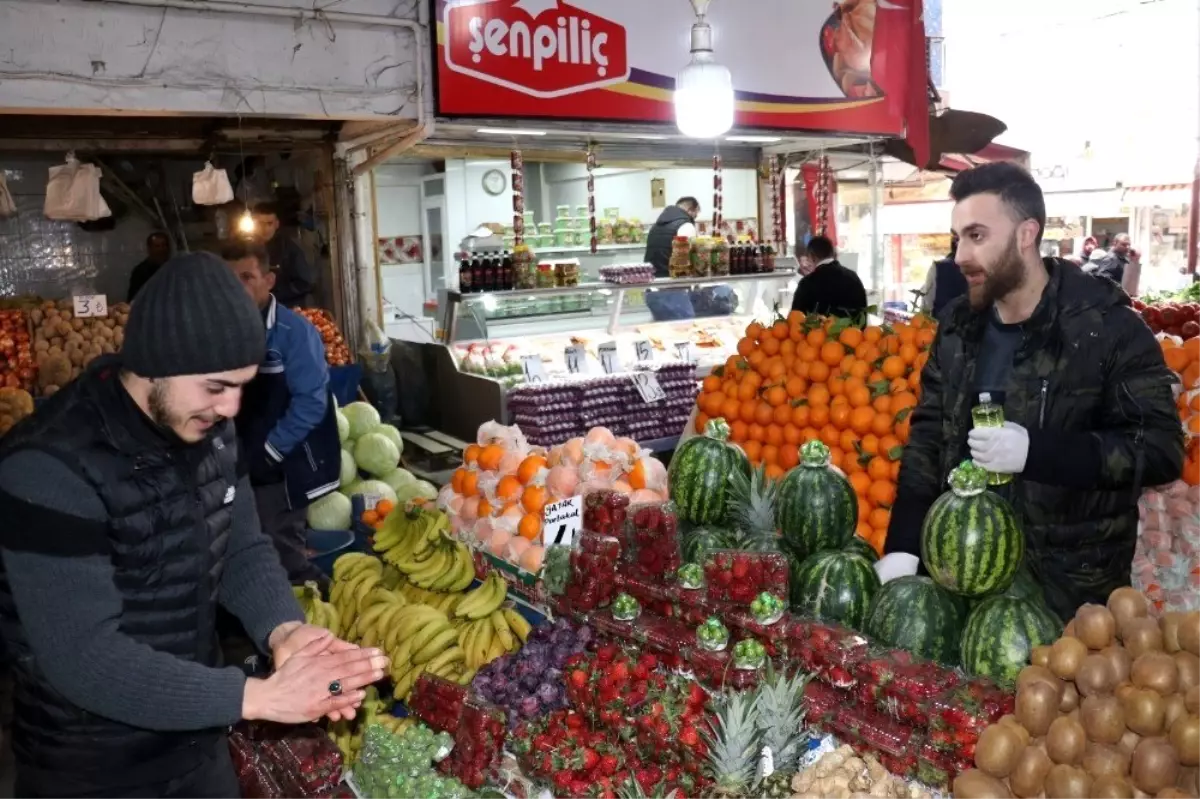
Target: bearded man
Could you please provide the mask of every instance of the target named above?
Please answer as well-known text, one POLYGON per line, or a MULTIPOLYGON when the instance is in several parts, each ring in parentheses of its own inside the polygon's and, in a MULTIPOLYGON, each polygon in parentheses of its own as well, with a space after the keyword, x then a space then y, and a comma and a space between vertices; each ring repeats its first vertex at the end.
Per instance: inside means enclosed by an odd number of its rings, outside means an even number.
POLYGON ((968 283, 968 293, 946 309, 921 376, 921 399, 912 416, 910 440, 904 453, 884 556, 876 566, 883 581, 918 571, 921 524, 931 504, 945 489, 949 472, 967 457, 994 473, 1015 476, 1009 484, 992 488, 1011 502, 1024 527, 1027 565, 1043 588, 1049 607, 1066 620, 1085 602, 1103 603, 1115 588, 1128 585, 1138 528, 1138 500, 1142 487, 1167 483, 1181 476, 1184 448, 1173 394, 1175 380, 1153 335, 1117 284, 1096 279, 1056 259, 1041 259, 1039 252, 1046 216, 1042 191, 1024 168, 1008 163, 992 163, 958 174, 952 185, 952 229, 959 242, 955 259, 968 283), (983 392, 1004 407, 1004 427, 972 429, 971 410, 983 392))

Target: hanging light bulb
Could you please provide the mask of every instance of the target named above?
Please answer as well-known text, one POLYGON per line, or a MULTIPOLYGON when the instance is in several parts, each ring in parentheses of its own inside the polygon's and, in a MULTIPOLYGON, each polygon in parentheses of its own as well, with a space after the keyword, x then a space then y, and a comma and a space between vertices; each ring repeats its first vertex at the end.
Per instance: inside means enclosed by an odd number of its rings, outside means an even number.
POLYGON ((253 216, 247 208, 238 221, 238 231, 242 234, 247 236, 255 234, 256 229, 256 223, 253 216))
POLYGON ((706 20, 705 13, 710 0, 691 0, 698 17, 691 30, 691 62, 677 75, 674 101, 678 129, 685 135, 693 138, 714 139, 729 131, 734 123, 735 101, 731 72, 716 61, 713 52, 713 30, 706 20))

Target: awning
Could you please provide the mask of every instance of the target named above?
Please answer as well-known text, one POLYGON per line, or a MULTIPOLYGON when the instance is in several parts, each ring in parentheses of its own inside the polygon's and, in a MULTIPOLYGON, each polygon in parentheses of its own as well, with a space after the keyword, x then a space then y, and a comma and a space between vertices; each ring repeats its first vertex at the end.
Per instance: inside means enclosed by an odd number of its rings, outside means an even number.
POLYGON ((1131 207, 1174 206, 1181 206, 1191 202, 1192 183, 1181 183, 1158 184, 1126 187, 1123 194, 1123 202, 1131 207))
POLYGON ((1030 155, 1027 151, 992 142, 977 152, 970 154, 945 153, 939 162, 939 168, 949 172, 957 173, 973 167, 992 162, 1012 162, 1028 167, 1030 155))

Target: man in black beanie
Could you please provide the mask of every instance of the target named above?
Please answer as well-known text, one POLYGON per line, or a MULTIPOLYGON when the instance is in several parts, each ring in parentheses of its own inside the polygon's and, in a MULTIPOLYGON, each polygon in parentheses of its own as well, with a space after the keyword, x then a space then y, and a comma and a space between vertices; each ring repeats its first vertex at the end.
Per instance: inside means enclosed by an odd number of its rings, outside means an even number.
POLYGON ((198 254, 172 259, 146 284, 130 314, 123 353, 102 358, 3 438, 0 451, 0 629, 15 681, 12 744, 16 761, 16 796, 235 796, 239 793, 224 730, 242 718, 288 723, 353 716, 367 685, 381 678, 388 660, 377 650, 359 649, 305 623, 270 541, 260 532, 251 486, 239 470, 233 425, 243 386, 253 378, 265 351, 261 316, 232 273, 217 256, 198 254), (237 667, 223 668, 214 628, 219 606, 234 614, 277 669, 266 679, 247 678, 237 667))

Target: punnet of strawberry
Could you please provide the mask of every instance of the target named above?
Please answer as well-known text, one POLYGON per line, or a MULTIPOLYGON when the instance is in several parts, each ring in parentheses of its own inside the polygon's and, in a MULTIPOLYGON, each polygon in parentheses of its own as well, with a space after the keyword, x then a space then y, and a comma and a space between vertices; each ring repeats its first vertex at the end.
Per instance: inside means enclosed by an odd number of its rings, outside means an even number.
POLYGON ((626 521, 631 498, 627 495, 610 489, 589 490, 584 495, 584 506, 582 524, 585 531, 616 538, 621 542, 623 554, 632 552, 631 542, 627 538, 626 521))
POLYGON ((974 678, 958 685, 931 701, 929 708, 929 741, 940 751, 947 752, 967 760, 973 760, 975 746, 982 731, 1005 715, 1014 712, 1015 696, 985 678, 974 678))
POLYGON ((932 699, 957 686, 961 680, 957 672, 916 657, 904 650, 876 649, 851 668, 857 681, 855 690, 860 702, 901 721, 922 727, 929 723, 928 707, 932 699))
POLYGON ((789 566, 786 556, 777 552, 750 552, 738 550, 718 550, 709 554, 704 564, 706 586, 709 598, 749 606, 762 592, 768 592, 781 596, 789 596, 789 566))
POLYGON ((631 528, 627 536, 633 542, 633 561, 648 575, 660 578, 674 573, 682 563, 677 513, 672 502, 657 502, 630 505, 627 523, 631 528))
POLYGON ((437 764, 440 771, 452 775, 472 790, 477 790, 495 778, 500 761, 507 733, 506 718, 503 711, 495 706, 478 700, 469 700, 464 706, 460 724, 454 735, 454 747, 449 756, 437 764))
POLYGON ((798 663, 801 668, 840 689, 852 688, 856 683, 855 666, 868 655, 868 642, 866 638, 847 629, 806 619, 789 618, 787 622, 786 644, 787 656, 798 663))
POLYGON ((414 687, 408 705, 411 713, 435 730, 453 732, 459 725, 467 695, 467 688, 454 682, 449 681, 426 672, 421 674, 414 687))
POLYGON ((835 736, 861 753, 871 753, 892 773, 907 779, 916 775, 917 758, 922 740, 913 727, 899 722, 879 712, 872 707, 851 703, 840 708, 830 723, 830 728, 835 736))
POLYGON ((613 536, 584 531, 576 541, 570 555, 570 578, 566 586, 565 593, 571 606, 579 612, 586 612, 610 605, 617 592, 617 569, 622 549, 620 539, 613 536))
POLYGON ((697 680, 708 689, 715 691, 741 691, 755 688, 758 684, 762 673, 762 669, 739 669, 734 667, 734 660, 730 650, 712 651, 696 648, 689 652, 689 663, 697 680))
POLYGON ((694 642, 692 628, 681 620, 652 613, 647 613, 641 615, 634 623, 634 639, 643 645, 643 649, 658 655, 667 668, 676 668, 681 664, 682 656, 694 642))

